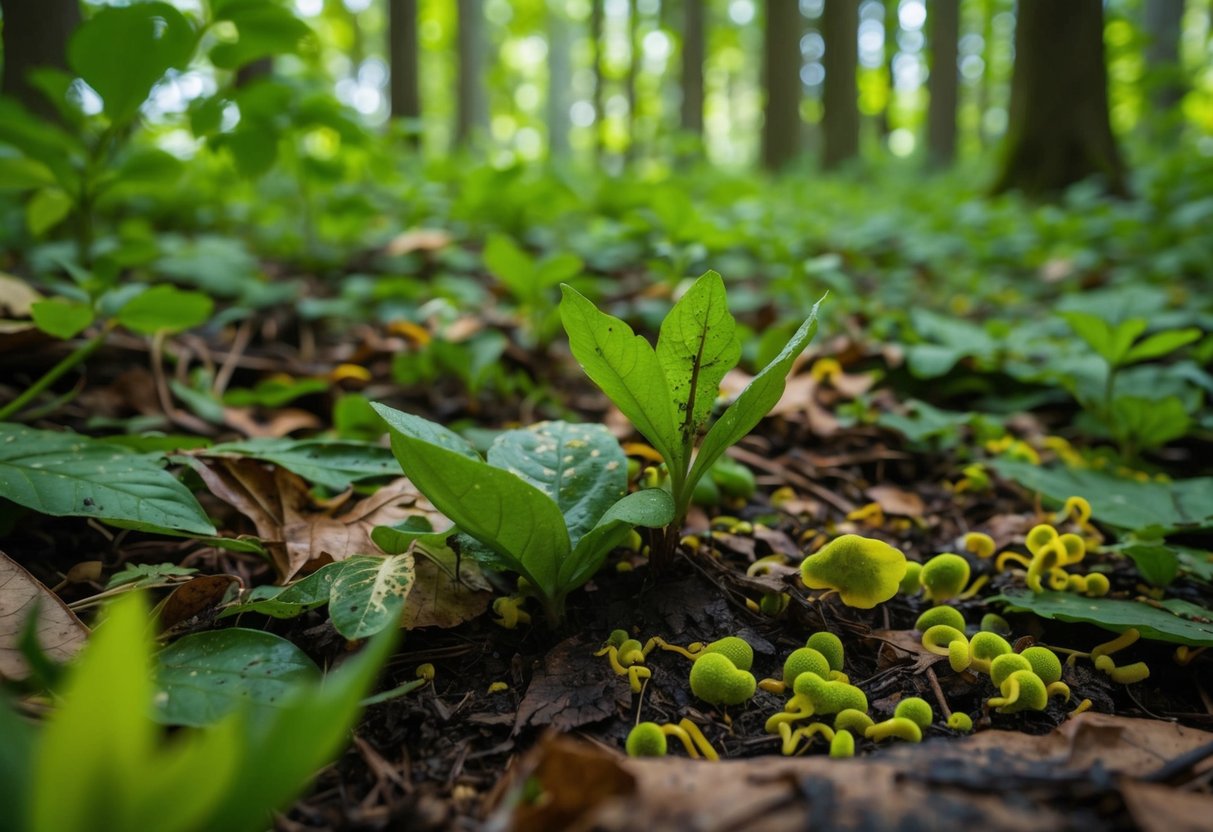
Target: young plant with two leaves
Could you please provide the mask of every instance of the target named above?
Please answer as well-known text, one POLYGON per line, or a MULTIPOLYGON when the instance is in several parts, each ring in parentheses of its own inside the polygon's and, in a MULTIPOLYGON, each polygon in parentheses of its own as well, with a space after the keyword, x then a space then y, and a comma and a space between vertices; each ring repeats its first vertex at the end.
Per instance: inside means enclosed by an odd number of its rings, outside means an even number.
POLYGON ((376 528, 373 540, 388 553, 402 552, 415 541, 424 546, 443 546, 457 532, 459 549, 487 568, 521 575, 520 591, 539 600, 550 625, 563 623, 568 593, 586 583, 602 565, 610 551, 621 544, 635 526, 663 527, 673 519, 674 505, 669 493, 654 488, 627 494, 627 461, 616 439, 602 425, 581 425, 555 421, 501 433, 488 450, 486 462, 463 438, 443 426, 379 404, 373 406, 388 425, 393 451, 408 478, 454 526, 434 533, 425 523, 376 528))
POLYGON ((785 388, 787 373, 816 332, 819 301, 777 356, 757 374, 704 434, 724 376, 739 362, 741 349, 733 316, 728 310, 725 286, 719 274, 711 270, 699 278, 676 303, 662 323, 656 349, 620 319, 603 312, 573 288, 564 284, 560 312, 573 355, 585 371, 664 459, 675 517, 652 552, 653 565, 659 571, 669 566, 696 485, 729 448, 750 432, 779 400, 785 388))

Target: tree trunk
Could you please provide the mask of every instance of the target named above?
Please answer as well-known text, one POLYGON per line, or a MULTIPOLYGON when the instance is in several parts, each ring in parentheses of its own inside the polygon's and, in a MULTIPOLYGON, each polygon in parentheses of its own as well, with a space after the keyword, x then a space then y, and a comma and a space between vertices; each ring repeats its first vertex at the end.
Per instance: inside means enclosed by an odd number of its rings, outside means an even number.
POLYGON ((993 139, 987 126, 986 117, 990 109, 992 81, 992 69, 994 50, 992 45, 994 28, 993 23, 994 12, 993 0, 982 0, 982 60, 983 64, 978 89, 978 132, 982 147, 987 149, 992 143, 993 139))
POLYGON ((859 120, 857 79, 858 59, 858 0, 825 0, 822 18, 822 33, 825 44, 824 66, 823 115, 824 144, 822 165, 826 169, 835 168, 858 154, 859 120))
POLYGON ((1004 142, 1002 171, 994 186, 994 193, 1017 189, 1031 196, 1051 195, 1092 176, 1100 176, 1107 191, 1122 196, 1126 191, 1124 167, 1110 126, 1103 42, 1103 11, 1101 0, 1018 0, 1014 61, 1008 130, 1004 142))
POLYGON ((628 8, 628 40, 629 48, 628 67, 625 85, 628 119, 628 142, 626 154, 629 159, 635 159, 638 151, 637 132, 637 109, 638 105, 637 86, 640 63, 640 47, 638 42, 639 28, 639 15, 638 0, 630 0, 628 8))
POLYGON ((572 75, 571 49, 573 40, 571 25, 565 14, 563 2, 553 2, 548 4, 548 52, 549 80, 547 108, 549 155, 553 158, 566 157, 569 153, 570 109, 571 105, 570 82, 572 75))
POLYGON ((797 0, 767 0, 764 30, 764 76, 766 91, 765 115, 762 138, 762 161, 767 170, 778 171, 797 157, 800 147, 801 120, 799 111, 801 84, 800 74, 801 56, 799 43, 802 28, 802 18, 797 0))
POLYGON ((684 24, 681 60, 681 85, 682 97, 680 109, 680 125, 682 130, 702 137, 704 101, 704 67, 706 52, 706 33, 704 0, 684 0, 684 24))
POLYGON ((51 119, 58 119, 57 110, 42 93, 28 83, 28 72, 42 66, 67 70, 66 54, 68 39, 81 20, 78 0, 43 0, 37 3, 30 0, 0 0, 0 11, 3 15, 3 73, 0 92, 15 99, 32 112, 51 119))
POLYGON ((1182 31, 1182 19, 1184 12, 1184 0, 1144 0, 1144 27, 1148 40, 1146 60, 1152 83, 1151 98, 1155 108, 1163 113, 1172 110, 1182 98, 1185 92, 1185 85, 1181 67, 1179 50, 1182 31))
POLYGON ((958 48, 960 15, 959 0, 936 0, 929 6, 928 17, 931 57, 931 66, 928 81, 929 100, 928 117, 928 156, 931 165, 944 166, 951 164, 955 160, 957 128, 957 114, 959 87, 958 48))
POLYGON ((390 82, 389 94, 390 114, 392 118, 419 119, 421 115, 419 84, 419 57, 417 7, 417 0, 388 0, 389 19, 387 29, 390 82))
POLYGON ((878 125, 881 137, 886 139, 893 129, 892 112, 895 92, 894 61, 898 52, 898 34, 900 30, 899 7, 899 0, 885 0, 884 7, 883 35, 884 39, 884 65, 883 70, 886 76, 888 87, 888 97, 878 119, 878 125))
POLYGON ((604 12, 603 5, 604 0, 591 0, 590 31, 590 39, 592 48, 594 85, 592 100, 594 111, 594 121, 592 127, 593 140, 592 145, 596 159, 601 156, 603 149, 602 141, 603 131, 605 89, 604 91, 603 40, 604 12))
POLYGON ((485 53, 483 8, 480 0, 458 0, 457 13, 458 91, 455 144, 464 148, 476 134, 488 132, 488 110, 485 92, 483 58, 485 53))

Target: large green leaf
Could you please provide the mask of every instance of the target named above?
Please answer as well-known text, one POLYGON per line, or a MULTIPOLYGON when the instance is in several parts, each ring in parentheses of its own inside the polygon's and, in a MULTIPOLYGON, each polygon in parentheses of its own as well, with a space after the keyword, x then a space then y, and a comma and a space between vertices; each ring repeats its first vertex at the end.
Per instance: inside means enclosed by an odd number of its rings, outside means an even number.
POLYGON ((356 556, 343 561, 331 588, 329 610, 331 620, 337 632, 351 640, 365 638, 386 628, 398 625, 406 599, 414 583, 415 575, 414 559, 411 552, 386 556, 356 556))
POLYGON ((786 378, 794 362, 816 334, 819 301, 777 357, 757 374, 709 430, 702 443, 687 481, 692 485, 698 481, 724 452, 751 431, 780 399, 786 386, 786 378))
POLYGON ((202 452, 201 456, 239 456, 257 459, 283 467, 312 482, 334 491, 343 491, 352 483, 399 475, 399 467, 389 450, 377 444, 343 440, 295 440, 287 438, 258 438, 216 445, 202 452))
POLYGON ((392 439, 399 435, 411 436, 437 446, 451 450, 473 460, 480 460, 480 457, 469 443, 457 434, 445 427, 411 414, 396 410, 378 403, 372 403, 372 407, 383 419, 389 428, 392 439))
POLYGON ((570 551, 568 532, 559 509, 548 496, 516 475, 484 463, 469 449, 470 455, 430 442, 428 437, 442 437, 451 432, 424 420, 376 404, 376 409, 389 424, 393 449, 405 473, 434 506, 464 532, 494 551, 549 598, 558 596, 557 578, 559 567, 570 551))
POLYGON ((588 376, 611 400, 668 463, 679 458, 680 441, 670 392, 661 363, 654 349, 642 336, 636 335, 624 321, 598 310, 595 305, 570 286, 562 284, 561 318, 568 336, 572 353, 588 376))
POLYGON ((1106 525, 1127 529, 1140 529, 1157 525, 1167 532, 1183 527, 1213 528, 1213 476, 1168 482, 1145 482, 1121 478, 1098 470, 1060 467, 1041 467, 1013 460, 998 460, 991 464, 999 474, 1043 495, 1059 504, 1071 496, 1082 496, 1091 503, 1093 517, 1106 525))
POLYGON ((70 339, 81 333, 93 322, 95 315, 92 306, 63 298, 55 297, 32 304, 31 313, 37 327, 44 332, 60 339, 70 339))
POLYGON ((1090 623, 1114 632, 1121 632, 1131 627, 1138 629, 1143 638, 1192 646, 1213 646, 1213 612, 1181 599, 1169 599, 1158 604, 1110 598, 1090 598, 1072 593, 1047 591, 1042 593, 1008 592, 989 600, 1006 604, 1009 610, 1031 612, 1042 617, 1061 621, 1090 623))
POLYGON ((624 541, 634 526, 653 528, 663 527, 674 521, 675 507, 672 497, 664 489, 645 489, 628 495, 614 504, 600 519, 597 525, 582 537, 576 549, 561 567, 560 585, 574 587, 586 581, 600 569, 607 555, 624 541))
POLYGON ((549 496, 559 506, 569 533, 571 546, 576 547, 578 541, 627 490, 627 460, 618 442, 605 426, 552 421, 539 423, 528 428, 505 432, 498 437, 488 451, 488 463, 517 475, 549 496))
POLYGON ((156 679, 159 692, 156 698, 158 717, 166 723, 195 726, 210 725, 237 708, 252 706, 271 708, 279 706, 295 685, 319 679, 319 670, 309 657, 290 641, 268 632, 236 628, 197 633, 184 637, 163 650, 157 657, 156 679))
POLYGON ((185 69, 196 45, 196 33, 186 18, 170 4, 161 2, 145 2, 123 7, 104 7, 77 29, 69 43, 68 56, 70 65, 103 99, 105 112, 114 122, 123 122, 135 113, 148 96, 154 84, 171 68, 185 69))
POLYGON ((241 0, 241 2, 228 3, 214 12, 216 20, 223 20, 235 25, 238 35, 237 41, 219 43, 210 50, 209 57, 216 67, 224 69, 236 69, 260 58, 298 51, 300 42, 312 35, 311 29, 288 8, 263 0, 241 0))
MULTIPOLYGON (((706 421, 717 397, 722 379, 738 362, 741 352, 734 319, 728 309, 725 286, 719 274, 711 270, 699 278, 675 305, 662 323, 656 353, 662 367, 681 433, 682 447, 689 449, 699 429, 706 421)), ((671 461, 671 466, 685 471, 686 460, 671 461)))
POLYGON ((137 295, 121 307, 116 316, 119 323, 136 332, 149 335, 162 331, 171 333, 180 332, 205 323, 211 316, 214 304, 210 297, 201 293, 181 290, 169 285, 159 285, 150 288, 137 295))
POLYGON ((195 534, 212 535, 217 532, 190 491, 162 467, 161 456, 134 453, 116 445, 95 441, 72 433, 38 430, 10 424, 0 424, 0 495, 20 505, 52 516, 84 516, 144 529, 168 528, 195 534))
POLYGON ((536 264, 533 258, 516 244, 513 239, 503 234, 496 233, 489 236, 484 249, 483 255, 486 267, 510 292, 514 297, 526 301, 532 301, 538 290, 538 277, 536 264))

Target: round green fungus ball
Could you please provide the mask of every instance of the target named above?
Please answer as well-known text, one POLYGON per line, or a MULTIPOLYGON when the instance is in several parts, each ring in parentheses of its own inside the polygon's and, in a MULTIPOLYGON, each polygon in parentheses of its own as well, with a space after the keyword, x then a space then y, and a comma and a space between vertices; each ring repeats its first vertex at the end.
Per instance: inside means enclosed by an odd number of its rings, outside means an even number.
POLYGON ((752 647, 742 638, 735 636, 728 636, 711 643, 704 649, 703 653, 721 654, 729 659, 738 670, 748 671, 752 668, 754 655, 752 647))
POLYGON ((659 725, 653 722, 640 722, 629 733, 625 744, 628 757, 658 757, 665 756, 667 752, 667 738, 659 725))
POLYGON ((963 633, 966 623, 963 616, 955 607, 948 605, 940 605, 928 609, 921 614, 915 624, 915 629, 925 633, 929 628, 939 625, 946 625, 963 633))
POLYGON ((961 712, 954 712, 947 721, 948 727, 958 732, 967 733, 972 731, 973 727, 973 722, 971 718, 968 714, 961 712))
POLYGON ((970 640, 970 652, 973 659, 980 662, 990 662, 997 656, 1012 653, 1012 647, 1004 638, 995 633, 983 631, 975 634, 970 640))
POLYGON ((826 544, 820 551, 805 558, 800 567, 803 583, 810 589, 828 589, 837 591, 844 604, 855 608, 870 609, 894 596, 906 571, 906 561, 903 553, 885 542, 848 533, 826 544))
POLYGON ((1007 636, 1011 634, 1011 629, 1009 623, 1001 616, 995 613, 988 613, 982 616, 980 623, 980 630, 996 633, 1002 636, 1007 636))
POLYGON ((894 712, 895 717, 909 719, 921 728, 925 728, 931 725, 934 719, 933 709, 930 704, 920 697, 907 697, 898 703, 894 712))
POLYGON ((968 583, 970 576, 970 567, 968 561, 960 555, 950 553, 938 554, 923 565, 920 575, 920 580, 930 599, 937 603, 944 602, 960 594, 968 583))
POLYGON ((806 647, 815 649, 828 660, 830 670, 842 671, 844 663, 844 648, 841 639, 833 633, 824 631, 811 634, 806 643, 806 647))
POLYGON ((869 709, 866 696, 860 688, 843 682, 826 681, 815 675, 806 673, 796 678, 793 687, 795 694, 805 696, 812 704, 814 714, 835 714, 843 710, 852 709, 865 712, 869 709))
POLYGON ((921 591, 920 575, 922 564, 916 561, 907 561, 907 567, 906 572, 899 585, 899 590, 902 594, 909 595, 913 595, 921 591))
POLYGON ((726 655, 714 652, 701 654, 693 663, 690 672, 690 686, 695 696, 710 704, 723 706, 740 704, 747 701, 754 695, 756 688, 756 681, 753 675, 746 671, 738 669, 726 655))
POLYGON ((1030 664, 1033 671, 1047 685, 1060 681, 1062 676, 1062 664, 1058 656, 1052 651, 1047 648, 1039 646, 1033 646, 1025 649, 1021 654, 1030 664))
POLYGON ((830 667, 828 660, 817 650, 811 647, 803 647, 792 652, 785 661, 783 669, 783 680, 786 685, 792 686, 797 678, 804 673, 812 673, 823 679, 829 677, 830 667))
POLYGON ((991 679, 996 687, 1001 688, 1002 684, 1012 673, 1023 670, 1032 670, 1032 665, 1022 654, 1008 653, 996 657, 991 661, 990 672, 991 679))

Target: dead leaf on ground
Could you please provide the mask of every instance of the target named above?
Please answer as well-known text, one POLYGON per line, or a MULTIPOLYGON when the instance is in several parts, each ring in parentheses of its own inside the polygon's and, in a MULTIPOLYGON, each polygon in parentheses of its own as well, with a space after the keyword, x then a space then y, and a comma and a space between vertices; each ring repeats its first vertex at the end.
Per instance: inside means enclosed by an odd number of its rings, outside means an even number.
POLYGON ((450 233, 442 229, 424 228, 414 228, 401 233, 390 240, 385 248, 385 253, 390 256, 402 256, 416 251, 427 252, 438 251, 450 245, 454 239, 450 233))
POLYGON ((881 642, 878 655, 881 667, 902 663, 908 660, 914 663, 912 672, 916 674, 922 673, 935 664, 947 660, 947 657, 930 652, 922 645, 921 634, 914 630, 875 630, 867 638, 881 642))
POLYGON ((160 607, 159 619, 162 630, 168 630, 180 623, 186 621, 219 604, 224 598, 229 588, 242 583, 238 577, 233 575, 208 575, 193 577, 176 587, 160 607))
POLYGON ((613 750, 559 736, 542 742, 514 768, 509 784, 499 789, 490 805, 490 828, 526 832, 549 828, 572 830, 750 830, 780 832, 810 828, 884 830, 915 828, 970 828, 1008 830, 1067 828, 1067 820, 1077 808, 1093 814, 1119 812, 1118 793, 1136 817, 1139 810, 1156 813, 1150 829, 1166 830, 1208 828, 1190 824, 1209 817, 1213 796, 1190 794, 1168 803, 1158 787, 1131 779, 1149 775, 1166 760, 1213 741, 1213 734, 1164 722, 1087 713, 1042 736, 993 729, 959 740, 906 744, 854 759, 765 757, 709 763, 676 758, 630 759, 613 750), (512 798, 525 782, 543 794, 526 808, 512 798), (551 817, 541 813, 544 806, 559 807, 551 817), (592 784, 576 772, 593 772, 592 784))
POLYGON ((615 698, 620 698, 625 709, 631 702, 631 693, 627 679, 616 675, 605 657, 593 656, 599 645, 588 641, 579 635, 562 642, 548 653, 541 668, 537 668, 518 709, 514 724, 514 735, 527 726, 540 727, 549 726, 566 731, 616 715, 621 709, 615 698))
POLYGON ((319 418, 313 413, 298 408, 280 408, 274 411, 272 416, 266 423, 256 420, 253 408, 224 407, 223 411, 225 424, 250 438, 281 438, 300 430, 313 430, 322 426, 319 418))
POLYGON ((393 525, 412 515, 424 514, 438 525, 449 525, 405 478, 397 479, 337 515, 338 507, 322 507, 311 497, 306 481, 286 469, 267 466, 250 459, 211 459, 205 462, 193 458, 189 463, 199 474, 210 491, 250 519, 273 561, 281 582, 286 582, 311 562, 327 558, 338 561, 354 555, 380 553, 369 535, 377 525, 393 525))
POLYGON ((451 628, 477 617, 485 612, 492 598, 492 591, 477 565, 465 557, 459 560, 459 582, 454 579, 455 557, 440 551, 431 556, 419 554, 416 558, 414 583, 407 598, 401 625, 409 630, 427 627, 451 628), (442 566, 435 563, 433 557, 443 560, 442 566))
POLYGON ((1213 822, 1213 795, 1181 790, 1169 786, 1126 779, 1120 783, 1121 794, 1132 818, 1142 832, 1207 832, 1213 822))
POLYGON ((925 503, 918 494, 890 485, 877 485, 867 489, 866 494, 869 498, 879 504, 885 514, 904 516, 920 519, 925 511, 925 503))
POLYGON ((4 553, 0 551, 0 678, 19 680, 28 677, 29 669, 19 647, 29 617, 37 608, 36 640, 48 657, 61 663, 73 657, 87 640, 90 631, 59 598, 27 571, 4 553))

